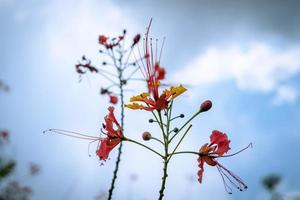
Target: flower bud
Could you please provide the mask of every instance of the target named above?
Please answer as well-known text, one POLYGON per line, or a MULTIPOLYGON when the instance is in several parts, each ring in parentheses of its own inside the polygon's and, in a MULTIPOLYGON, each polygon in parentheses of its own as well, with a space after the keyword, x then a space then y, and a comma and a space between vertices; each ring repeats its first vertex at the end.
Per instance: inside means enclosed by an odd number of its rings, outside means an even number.
POLYGON ((149 123, 153 123, 155 121, 153 119, 149 119, 149 123))
POLYGON ((141 37, 140 34, 138 34, 134 37, 132 47, 136 45, 140 40, 141 37))
POLYGON ((110 97, 110 103, 115 104, 117 104, 118 100, 118 97, 113 95, 108 96, 110 97))
POLYGON ((209 100, 207 100, 203 102, 200 107, 200 112, 205 112, 211 109, 212 105, 212 102, 209 100))
POLYGON ((173 129, 173 130, 176 134, 179 130, 177 127, 173 129))
POLYGON ((142 136, 143 140, 147 141, 151 139, 151 134, 148 132, 144 132, 142 136))

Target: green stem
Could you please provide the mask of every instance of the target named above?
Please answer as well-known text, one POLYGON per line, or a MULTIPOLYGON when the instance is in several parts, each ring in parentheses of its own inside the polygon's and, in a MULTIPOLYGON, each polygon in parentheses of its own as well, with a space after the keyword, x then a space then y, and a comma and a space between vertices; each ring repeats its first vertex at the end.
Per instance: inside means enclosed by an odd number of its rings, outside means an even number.
MULTIPOLYGON (((168 138, 169 135, 168 135, 170 123, 170 115, 171 113, 169 109, 172 109, 171 106, 170 106, 167 111, 167 119, 166 134, 163 126, 160 126, 161 130, 163 134, 164 140, 164 147, 165 153, 163 157, 164 163, 163 169, 163 173, 161 185, 159 192, 159 200, 162 200, 164 196, 164 192, 166 184, 166 182, 168 175, 167 173, 169 160, 168 159, 168 149, 169 145, 168 138)), ((162 125, 162 119, 161 112, 158 112, 159 116, 159 119, 162 125)))
MULTIPOLYGON (((115 183, 117 178, 117 174, 119 169, 120 161, 121 161, 122 147, 123 145, 121 141, 119 148, 118 149, 118 153, 115 165, 115 168, 113 172, 113 176, 110 188, 108 192, 108 200, 111 200, 112 198, 113 191, 115 187, 115 183)), ((124 92, 122 80, 123 74, 121 69, 120 69, 116 66, 117 67, 119 76, 118 75, 119 79, 120 94, 121 106, 121 126, 124 131, 124 92)), ((116 65, 116 63, 114 64, 116 65)))
POLYGON ((174 155, 183 154, 194 154, 200 156, 202 155, 198 152, 190 151, 179 151, 181 152, 176 152, 169 154, 170 156, 174 155))
POLYGON ((189 131, 191 129, 192 125, 190 125, 185 132, 177 144, 172 153, 171 153, 169 158, 168 161, 170 160, 173 154, 174 154, 181 143, 186 135, 189 131))
POLYGON ((164 156, 159 153, 153 149, 137 141, 127 138, 123 138, 123 141, 126 141, 134 143, 147 149, 158 155, 163 158, 164 156))
POLYGON ((171 142, 178 134, 178 132, 179 134, 181 130, 190 122, 198 115, 202 112, 200 110, 197 112, 187 121, 186 122, 181 128, 179 128, 177 132, 173 135, 169 141, 170 144, 171 142))
POLYGON ((152 136, 151 135, 151 139, 156 141, 162 144, 163 145, 165 144, 160 140, 159 139, 152 136))
POLYGON ((168 176, 167 171, 168 165, 168 161, 167 157, 164 157, 164 162, 163 173, 161 187, 159 191, 159 198, 157 199, 162 200, 164 196, 164 192, 166 183, 166 180, 168 176))

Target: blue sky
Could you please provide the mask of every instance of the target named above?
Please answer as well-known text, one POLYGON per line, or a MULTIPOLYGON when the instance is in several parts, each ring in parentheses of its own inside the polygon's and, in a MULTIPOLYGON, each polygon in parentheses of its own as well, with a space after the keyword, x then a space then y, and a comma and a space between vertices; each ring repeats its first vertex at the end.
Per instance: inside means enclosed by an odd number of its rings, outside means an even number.
MULTIPOLYGON (((262 199, 268 199, 268 194, 261 188, 260 179, 270 173, 278 173, 284 178, 279 190, 289 195, 299 193, 299 154, 296 148, 300 140, 300 104, 299 100, 300 42, 299 13, 300 3, 296 1, 163 1, 105 1, 81 0, 69 1, 0 0, 1 46, 0 52, 1 60, 0 79, 7 83, 12 90, 8 93, 0 93, 2 117, 0 119, 0 127, 9 130, 12 135, 9 154, 19 161, 19 165, 16 177, 21 177, 25 172, 28 162, 33 161, 39 163, 42 168, 42 175, 25 181, 35 189, 33 199, 90 199, 107 189, 113 169, 115 152, 111 153, 111 159, 101 166, 96 156, 88 157, 86 142, 54 135, 43 135, 42 131, 49 128, 62 128, 97 135, 106 111, 107 100, 98 95, 99 86, 107 84, 97 76, 91 76, 78 84, 78 76, 73 68, 83 53, 100 64, 97 40, 99 34, 116 35, 126 28, 131 36, 144 32, 150 18, 153 17, 152 36, 161 39, 167 37, 162 58, 162 64, 167 70, 168 82, 185 84, 188 88, 188 92, 177 100, 176 112, 192 115, 204 99, 212 99, 214 105, 212 110, 193 121, 193 128, 183 145, 182 149, 197 151, 202 144, 208 142, 210 132, 215 128, 225 132, 230 136, 232 151, 238 150, 253 142, 254 148, 234 157, 220 161, 245 180, 249 187, 248 191, 241 193, 237 191, 227 196, 217 169, 206 167, 204 182, 201 186, 196 180, 192 182, 186 177, 197 176, 197 164, 195 156, 177 157, 171 164, 165 199, 262 199)), ((122 165, 115 195, 116 199, 156 199, 161 173, 161 161, 151 154, 131 144, 125 144, 122 165), (131 174, 137 174, 138 178, 134 183, 129 182, 131 174)), ((126 111, 127 117, 125 128, 129 137, 138 138, 145 129, 155 131, 146 121, 151 116, 142 112, 126 111), (137 118, 143 120, 136 124, 137 118)), ((136 83, 131 85, 138 92, 142 91, 143 86, 136 83)), ((129 92, 127 98, 134 94, 129 92)))

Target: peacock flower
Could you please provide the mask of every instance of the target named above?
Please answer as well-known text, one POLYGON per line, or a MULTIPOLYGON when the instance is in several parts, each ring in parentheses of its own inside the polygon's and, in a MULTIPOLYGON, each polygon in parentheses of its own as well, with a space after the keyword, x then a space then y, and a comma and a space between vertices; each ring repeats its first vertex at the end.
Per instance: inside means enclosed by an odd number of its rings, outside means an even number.
POLYGON ((157 98, 156 99, 153 95, 152 98, 149 93, 145 92, 139 95, 131 97, 130 100, 131 104, 125 104, 125 107, 127 107, 134 110, 139 109, 149 111, 157 110, 159 111, 167 108, 170 101, 172 101, 172 100, 186 91, 186 88, 181 85, 180 85, 176 87, 172 87, 163 91, 161 95, 157 98), (145 104, 144 105, 136 103, 138 102, 142 102, 145 104))
POLYGON ((123 135, 122 127, 119 124, 114 115, 114 107, 111 106, 107 109, 109 110, 109 114, 104 117, 105 123, 103 126, 106 131, 106 138, 101 138, 99 142, 98 148, 96 152, 96 153, 100 160, 104 160, 104 161, 108 158, 109 154, 113 148, 115 148, 122 140, 124 136, 123 135))
MULTIPOLYGON (((222 178, 224 185, 225 189, 228 193, 232 193, 232 191, 229 185, 227 184, 229 183, 241 191, 242 191, 248 188, 247 187, 244 183, 242 179, 237 176, 232 172, 219 163, 216 159, 222 157, 228 157, 228 155, 226 156, 222 156, 230 150, 229 144, 230 142, 226 134, 216 130, 214 130, 211 135, 210 138, 210 143, 207 143, 202 146, 199 151, 198 166, 199 166, 198 177, 198 181, 202 184, 202 180, 204 171, 204 165, 205 163, 210 166, 216 166, 222 178)), ((244 149, 248 148, 251 144, 249 146, 244 149)))
POLYGON ((145 35, 144 44, 145 49, 144 54, 144 58, 141 65, 137 63, 146 81, 148 89, 148 92, 145 92, 139 95, 135 96, 130 99, 131 104, 127 104, 124 106, 133 109, 140 109, 150 111, 156 110, 160 111, 168 107, 168 103, 176 97, 187 90, 182 85, 175 87, 171 87, 170 89, 166 90, 159 94, 160 81, 164 79, 166 74, 165 69, 161 67, 160 63, 160 59, 161 51, 158 57, 157 48, 158 50, 157 41, 156 44, 155 51, 154 51, 152 42, 152 38, 149 38, 149 32, 152 20, 151 20, 148 27, 145 35), (138 103, 142 101, 145 105, 138 103))

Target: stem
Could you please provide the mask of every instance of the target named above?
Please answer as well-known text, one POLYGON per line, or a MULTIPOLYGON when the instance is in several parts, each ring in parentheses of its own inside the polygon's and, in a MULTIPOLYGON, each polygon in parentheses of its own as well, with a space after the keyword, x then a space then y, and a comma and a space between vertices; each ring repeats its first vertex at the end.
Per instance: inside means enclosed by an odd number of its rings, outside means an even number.
POLYGON ((171 142, 178 134, 188 123, 192 121, 195 117, 201 113, 200 109, 198 112, 197 112, 187 121, 186 122, 182 127, 178 129, 178 132, 173 135, 169 141, 170 144, 171 142))
POLYGON ((189 131, 192 126, 193 125, 190 125, 185 132, 177 144, 172 153, 171 153, 169 158, 168 161, 170 160, 172 156, 175 152, 179 146, 186 135, 189 131))
POLYGON ((163 158, 164 156, 159 153, 153 149, 139 142, 128 138, 124 138, 123 141, 126 141, 134 143, 147 149, 158 155, 163 158))
POLYGON ((202 155, 198 152, 190 151, 182 151, 178 152, 175 152, 168 155, 172 155, 183 154, 194 154, 199 156, 202 155))
POLYGON ((161 187, 159 191, 159 198, 157 199, 162 200, 164 196, 165 184, 166 186, 166 180, 168 176, 167 171, 168 164, 168 160, 167 157, 164 157, 164 162, 163 173, 161 187))
MULTIPOLYGON (((118 154, 115 165, 115 168, 113 172, 113 176, 110 188, 108 192, 108 200, 111 200, 112 198, 113 191, 115 187, 115 182, 117 178, 117 174, 119 169, 119 165, 121 160, 122 148, 123 145, 121 141, 119 148, 118 149, 118 154)), ((116 66, 118 70, 119 76, 118 75, 119 79, 120 92, 121 106, 121 126, 124 131, 124 92, 122 80, 122 76, 123 74, 121 69, 120 69, 116 66)))
MULTIPOLYGON (((167 117, 166 134, 164 128, 161 124, 161 126, 160 127, 163 134, 164 140, 164 147, 165 153, 163 157, 164 163, 163 169, 163 173, 161 187, 159 191, 159 200, 162 200, 164 196, 164 192, 166 184, 166 181, 168 176, 167 172, 169 160, 168 159, 168 152, 169 140, 168 142, 169 137, 168 132, 169 132, 170 120, 171 111, 172 107, 168 107, 170 108, 167 111, 167 117)), ((158 113, 160 122, 163 124, 161 113, 160 110, 158 113)))

